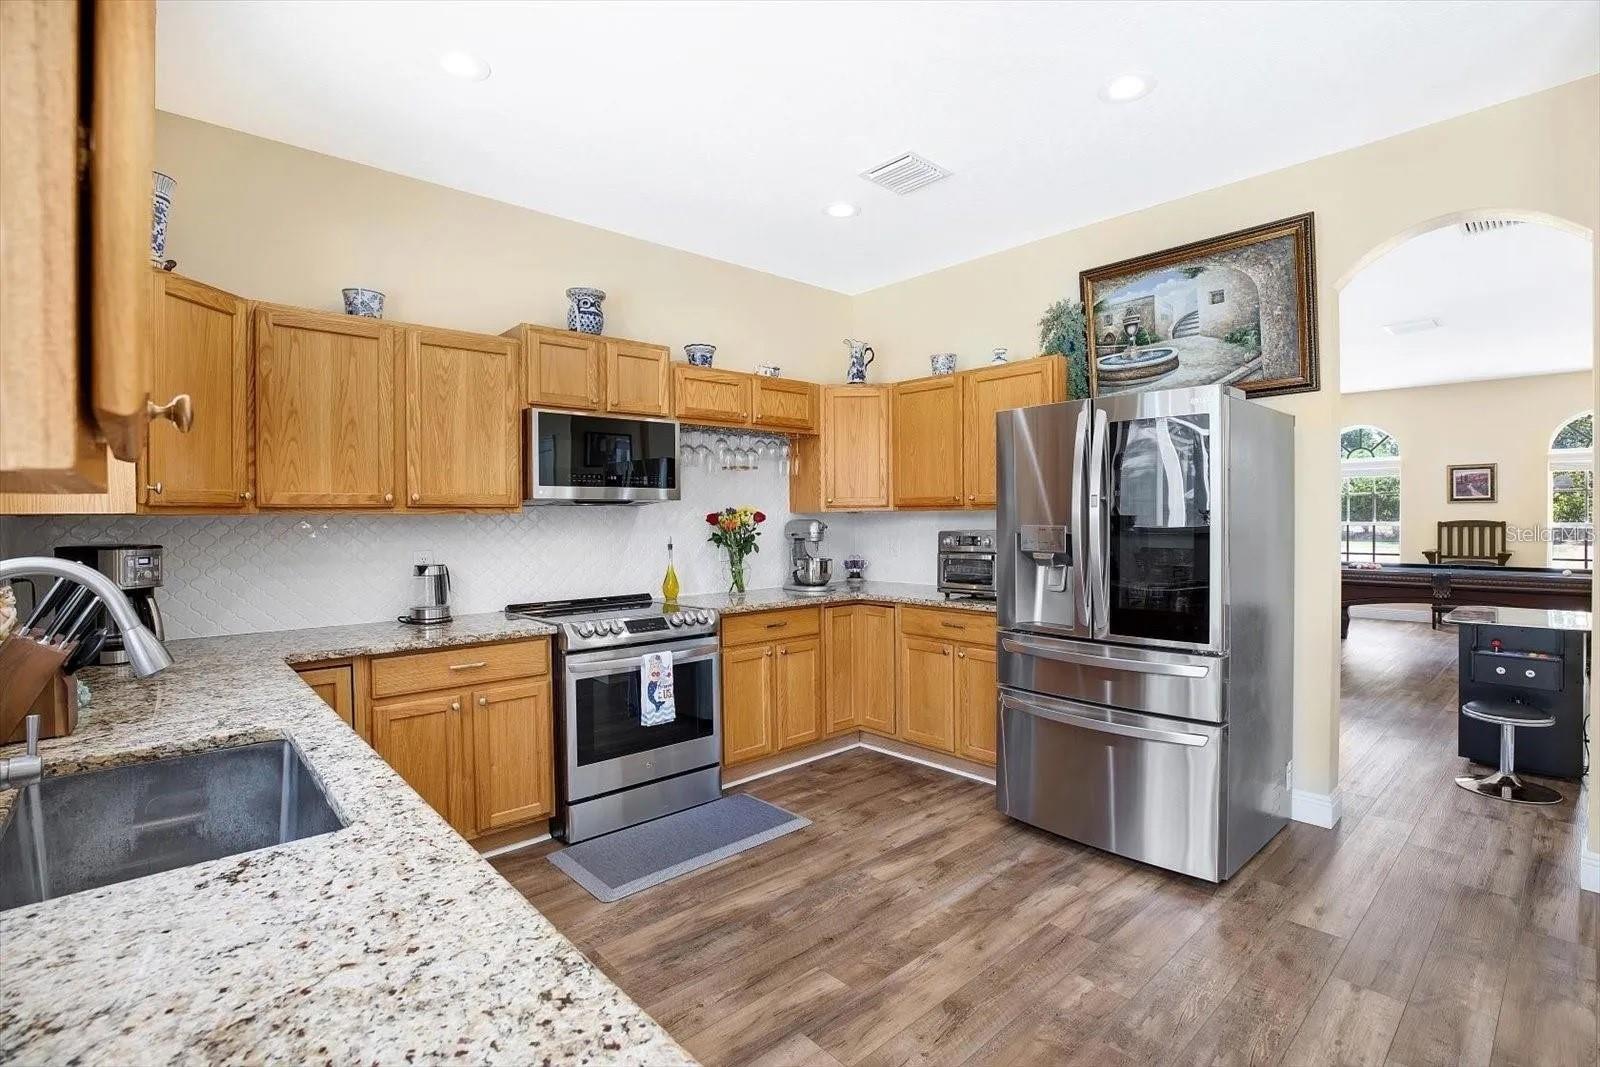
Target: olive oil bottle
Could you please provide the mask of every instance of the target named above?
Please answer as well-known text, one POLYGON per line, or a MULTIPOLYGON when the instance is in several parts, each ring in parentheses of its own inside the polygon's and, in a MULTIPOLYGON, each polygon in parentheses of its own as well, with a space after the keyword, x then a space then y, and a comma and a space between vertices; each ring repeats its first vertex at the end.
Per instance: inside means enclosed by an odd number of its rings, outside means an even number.
POLYGON ((675 606, 680 593, 680 584, 673 560, 673 542, 669 539, 667 546, 667 565, 661 588, 663 600, 669 608, 675 606))

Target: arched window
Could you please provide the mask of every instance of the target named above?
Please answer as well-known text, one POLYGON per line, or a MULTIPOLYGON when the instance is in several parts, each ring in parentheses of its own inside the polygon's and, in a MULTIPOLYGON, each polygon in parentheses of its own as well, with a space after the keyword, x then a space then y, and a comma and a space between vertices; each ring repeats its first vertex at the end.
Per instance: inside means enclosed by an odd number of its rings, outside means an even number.
POLYGON ((1341 483, 1341 551, 1344 562, 1393 563, 1400 560, 1400 450, 1397 442, 1388 432, 1374 426, 1351 426, 1340 434, 1341 483))
POLYGON ((1593 509, 1594 457, 1593 452, 1593 412, 1585 412, 1563 423, 1551 439, 1548 467, 1549 501, 1549 561, 1552 566, 1592 569, 1594 532, 1593 509))

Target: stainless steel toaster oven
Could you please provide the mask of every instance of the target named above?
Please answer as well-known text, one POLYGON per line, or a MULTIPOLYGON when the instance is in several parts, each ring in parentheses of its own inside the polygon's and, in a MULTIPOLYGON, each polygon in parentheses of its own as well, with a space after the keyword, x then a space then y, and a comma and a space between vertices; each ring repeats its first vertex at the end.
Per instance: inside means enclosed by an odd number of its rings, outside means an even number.
POLYGON ((957 530, 940 532, 938 540, 937 588, 947 596, 963 595, 992 600, 996 595, 996 536, 993 530, 957 530))

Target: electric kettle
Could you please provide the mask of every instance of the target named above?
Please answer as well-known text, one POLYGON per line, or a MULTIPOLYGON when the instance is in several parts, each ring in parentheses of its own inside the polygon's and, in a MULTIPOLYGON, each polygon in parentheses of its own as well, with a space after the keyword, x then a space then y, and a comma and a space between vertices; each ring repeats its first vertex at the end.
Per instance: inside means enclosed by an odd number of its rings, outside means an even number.
POLYGON ((398 617, 400 622, 416 625, 431 625, 450 621, 451 615, 449 604, 450 584, 449 568, 443 563, 414 564, 414 574, 417 590, 417 603, 412 606, 409 614, 398 617))

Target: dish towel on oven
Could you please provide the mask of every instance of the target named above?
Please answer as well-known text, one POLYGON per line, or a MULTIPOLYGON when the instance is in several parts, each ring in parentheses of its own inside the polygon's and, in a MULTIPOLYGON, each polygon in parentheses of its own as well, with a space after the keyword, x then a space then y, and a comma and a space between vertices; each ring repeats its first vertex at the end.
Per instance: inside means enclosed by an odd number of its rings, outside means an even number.
POLYGON ((673 657, 671 651, 644 654, 640 667, 641 705, 641 725, 649 727, 669 723, 675 719, 673 657))

